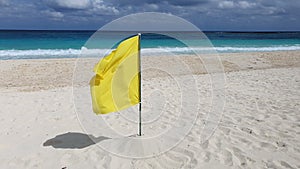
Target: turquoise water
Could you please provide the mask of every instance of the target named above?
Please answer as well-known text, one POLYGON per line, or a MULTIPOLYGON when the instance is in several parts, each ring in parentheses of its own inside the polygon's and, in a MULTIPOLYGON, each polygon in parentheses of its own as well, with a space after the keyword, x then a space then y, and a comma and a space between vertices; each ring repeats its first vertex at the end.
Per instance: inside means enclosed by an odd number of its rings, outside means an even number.
MULTIPOLYGON (((117 45, 120 40, 120 36, 114 36, 117 34, 130 35, 130 32, 123 33, 121 32, 106 32, 96 37, 87 44, 86 43, 95 31, 0 31, 0 59, 28 59, 51 58, 64 58, 77 57, 81 54, 81 49, 100 49, 95 52, 106 52, 117 45)), ((142 34, 141 47, 143 52, 152 52, 150 53, 160 52, 162 49, 174 53, 188 53, 192 50, 202 51, 206 49, 208 43, 211 43, 216 51, 221 52, 244 52, 267 51, 296 50, 300 50, 300 32, 283 32, 261 33, 245 32, 247 33, 221 32, 204 32, 208 39, 199 38, 199 33, 195 32, 177 32, 173 34, 184 39, 185 42, 188 42, 188 46, 179 40, 160 34, 150 34, 148 33, 142 34)))

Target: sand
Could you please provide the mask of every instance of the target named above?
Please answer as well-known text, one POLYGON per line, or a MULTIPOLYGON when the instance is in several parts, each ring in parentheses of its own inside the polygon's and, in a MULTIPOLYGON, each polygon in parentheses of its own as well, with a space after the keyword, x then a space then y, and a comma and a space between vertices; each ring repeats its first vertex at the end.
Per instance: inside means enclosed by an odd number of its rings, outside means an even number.
MULTIPOLYGON (((212 91, 211 74, 208 74, 199 58, 191 56, 181 56, 190 69, 190 72, 182 71, 175 72, 174 78, 162 71, 145 71, 143 75, 144 114, 143 141, 134 135, 137 131, 137 124, 132 121, 137 120, 137 114, 128 112, 115 113, 103 116, 104 123, 90 123, 90 120, 96 120, 100 118, 90 112, 89 103, 85 92, 89 89, 85 78, 78 78, 79 71, 89 74, 89 69, 98 60, 92 59, 81 60, 75 70, 75 88, 71 88, 76 59, 20 60, 0 61, 0 93, 1 114, 0 121, 0 168, 132 168, 283 168, 300 168, 300 74, 300 51, 292 51, 288 52, 272 52, 223 54, 220 56, 225 72, 224 93, 217 94, 220 89, 212 91), (225 98, 221 120, 217 117, 207 119, 207 115, 214 117, 212 112, 214 105, 212 101, 217 92, 216 98, 225 98), (192 76, 196 83, 189 82, 182 84, 188 89, 195 85, 198 93, 191 96, 188 92, 180 93, 184 90, 176 82, 176 78, 189 80, 192 76), (182 114, 177 114, 178 107, 181 103, 197 101, 201 100, 195 112, 192 108, 186 108, 182 114), (203 141, 204 127, 211 125, 219 125, 209 138, 203 141), (153 157, 137 158, 148 153, 156 153, 170 145, 171 149, 153 157), (125 136, 119 137, 110 133, 104 128, 106 124, 125 136), (158 135, 172 128, 177 128, 170 135, 166 135, 166 139, 162 139, 164 135, 158 135), (190 125, 189 121, 194 122, 191 130, 185 134, 190 125), (147 138, 157 137, 153 142, 147 142, 147 138), (184 101, 179 99, 185 94, 188 99, 184 101), (182 117, 182 123, 176 123, 177 118, 182 117), (177 139, 181 140, 175 146, 177 139), (74 105, 73 95, 76 97, 74 105), (100 126, 99 131, 94 129, 100 126), (194 118, 196 112, 198 119, 194 118)), ((170 57, 161 57, 157 67, 169 67, 173 61, 170 57)), ((144 67, 155 62, 151 57, 143 59, 144 67)), ((214 60, 206 64, 215 65, 214 60)), ((214 75, 223 74, 215 70, 214 75)))

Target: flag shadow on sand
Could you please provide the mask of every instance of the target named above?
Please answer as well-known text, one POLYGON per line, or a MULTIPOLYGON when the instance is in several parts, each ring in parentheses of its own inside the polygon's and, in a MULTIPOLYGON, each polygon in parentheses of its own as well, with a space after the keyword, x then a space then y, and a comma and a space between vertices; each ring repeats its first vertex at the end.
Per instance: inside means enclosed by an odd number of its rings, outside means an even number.
POLYGON ((63 134, 55 136, 55 137, 50 139, 43 143, 43 146, 51 146, 55 148, 68 149, 81 149, 97 143, 107 139, 112 139, 104 136, 96 137, 92 135, 89 135, 81 133, 72 132, 68 132, 68 133, 63 134))

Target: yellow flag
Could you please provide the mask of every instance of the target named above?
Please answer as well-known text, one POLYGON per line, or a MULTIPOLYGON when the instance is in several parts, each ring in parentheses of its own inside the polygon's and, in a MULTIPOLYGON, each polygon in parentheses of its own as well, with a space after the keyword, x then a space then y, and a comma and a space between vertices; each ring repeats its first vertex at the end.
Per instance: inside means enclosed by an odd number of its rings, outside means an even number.
POLYGON ((93 110, 96 114, 105 114, 122 110, 127 108, 140 102, 139 85, 139 36, 135 36, 121 42, 118 47, 114 50, 108 55, 103 58, 99 63, 94 66, 94 71, 97 74, 91 79, 90 84, 91 94, 92 98, 93 110))

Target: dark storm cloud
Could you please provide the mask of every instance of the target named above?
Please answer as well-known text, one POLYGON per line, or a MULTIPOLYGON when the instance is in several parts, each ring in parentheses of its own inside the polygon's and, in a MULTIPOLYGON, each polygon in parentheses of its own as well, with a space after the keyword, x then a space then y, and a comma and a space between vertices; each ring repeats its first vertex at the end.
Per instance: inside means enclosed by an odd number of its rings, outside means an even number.
POLYGON ((122 16, 139 12, 160 12, 173 14, 188 20, 195 24, 203 29, 224 30, 300 30, 300 21, 298 16, 300 16, 300 0, 294 0, 285 1, 279 0, 43 0, 39 1, 31 0, 0 0, 0 18, 2 21, 0 28, 14 28, 53 29, 96 29, 100 27, 104 24, 122 16))

